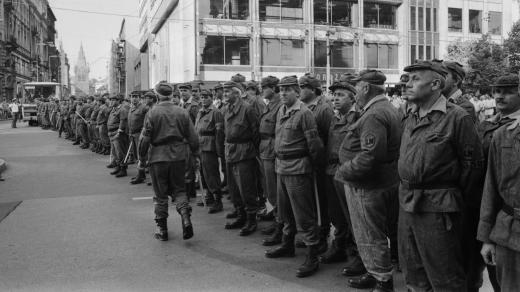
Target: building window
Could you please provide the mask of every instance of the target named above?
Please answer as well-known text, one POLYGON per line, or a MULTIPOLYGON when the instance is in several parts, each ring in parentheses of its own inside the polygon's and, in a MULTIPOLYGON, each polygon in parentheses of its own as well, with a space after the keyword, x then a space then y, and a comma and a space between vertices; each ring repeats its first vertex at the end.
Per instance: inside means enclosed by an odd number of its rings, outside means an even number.
POLYGON ((433 31, 436 32, 437 32, 437 8, 433 8, 433 31))
POLYGON ((448 27, 449 31, 454 32, 462 32, 462 9, 456 8, 448 8, 448 27))
POLYGON ((230 37, 218 36, 207 36, 205 39, 205 44, 202 57, 203 64, 235 65, 250 65, 249 50, 249 38, 230 37))
POLYGON ((426 8, 426 15, 425 19, 426 31, 431 31, 431 8, 426 8))
POLYGON ((410 30, 416 30, 416 8, 415 6, 411 6, 410 9, 410 30))
POLYGON ((418 59, 420 60, 424 60, 424 47, 423 45, 419 45, 418 48, 418 59))
POLYGON ((199 1, 199 5, 200 13, 203 18, 232 19, 243 20, 247 20, 249 17, 249 1, 237 0, 206 0, 204 1, 199 1))
POLYGON ((502 33, 502 13, 500 12, 495 12, 491 11, 490 13, 489 11, 489 20, 488 29, 489 33, 493 34, 494 35, 501 35, 502 33))
POLYGON ((303 0, 259 0, 259 16, 261 21, 275 22, 298 23, 303 23, 303 0))
POLYGON ((393 44, 385 44, 369 43, 365 43, 365 63, 367 68, 395 69, 398 67, 397 61, 398 57, 398 46, 393 44))
MULTIPOLYGON (((353 43, 347 42, 342 42, 336 41, 330 43, 330 49, 331 55, 330 66, 337 68, 353 68, 353 43)), ((326 67, 327 61, 327 52, 326 41, 314 41, 314 63, 315 67, 326 67)))
POLYGON ((418 30, 420 31, 424 31, 424 8, 422 7, 418 7, 418 30))
POLYGON ((478 10, 469 10, 469 29, 470 33, 481 33, 482 23, 482 11, 478 10))
POLYGON ((261 55, 262 65, 273 66, 296 66, 300 67, 304 66, 301 60, 305 60, 305 56, 304 41, 302 40, 268 38, 264 38, 262 41, 262 46, 261 55))
POLYGON ((410 64, 414 64, 415 63, 417 58, 416 57, 416 45, 411 45, 410 48, 410 64))
POLYGON ((355 3, 342 0, 314 0, 314 23, 324 25, 331 24, 329 25, 344 26, 349 27, 352 25, 353 5, 355 3), (329 6, 329 21, 327 24, 327 1, 329 6))
POLYGON ((387 4, 383 4, 365 3, 364 8, 364 27, 370 28, 374 28, 395 29, 396 18, 396 7, 392 5, 387 4))
POLYGON ((426 59, 430 60, 433 59, 432 53, 431 50, 431 46, 426 46, 426 59))

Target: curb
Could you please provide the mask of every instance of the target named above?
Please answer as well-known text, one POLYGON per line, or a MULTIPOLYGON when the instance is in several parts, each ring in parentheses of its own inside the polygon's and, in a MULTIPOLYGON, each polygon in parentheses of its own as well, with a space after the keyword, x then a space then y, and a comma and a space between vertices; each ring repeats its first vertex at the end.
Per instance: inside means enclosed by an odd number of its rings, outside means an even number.
POLYGON ((4 170, 5 172, 6 166, 6 162, 4 160, 0 159, 0 176, 4 170))

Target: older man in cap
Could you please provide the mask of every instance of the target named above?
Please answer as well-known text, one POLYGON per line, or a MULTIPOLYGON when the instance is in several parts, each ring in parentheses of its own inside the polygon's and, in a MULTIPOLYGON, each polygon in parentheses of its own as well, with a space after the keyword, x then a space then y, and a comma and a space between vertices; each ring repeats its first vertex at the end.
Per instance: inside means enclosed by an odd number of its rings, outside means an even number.
POLYGON ((243 90, 241 85, 232 81, 228 81, 223 84, 224 92, 224 98, 227 103, 226 111, 224 117, 225 139, 225 155, 227 166, 229 191, 232 197, 233 204, 238 211, 238 216, 235 221, 227 223, 225 229, 233 229, 242 228, 239 235, 246 236, 251 234, 257 229, 256 214, 258 209, 257 176, 257 162, 258 148, 260 140, 259 131, 259 122, 258 117, 251 106, 242 100, 243 90))
POLYGON ((109 115, 111 111, 111 106, 107 102, 106 98, 108 97, 108 94, 104 94, 104 95, 100 97, 100 108, 98 114, 96 118, 96 123, 98 128, 101 146, 102 146, 98 152, 100 154, 106 155, 110 154, 110 140, 108 134, 108 129, 107 124, 109 115))
POLYGON ((314 179, 313 174, 319 155, 323 150, 323 145, 319 137, 316 122, 312 113, 299 99, 301 92, 296 75, 282 78, 279 84, 282 105, 277 114, 276 130, 274 150, 276 157, 275 165, 277 176, 278 199, 279 219, 284 223, 281 247, 266 251, 266 257, 270 258, 289 257, 294 257, 295 253, 294 239, 297 231, 302 233, 303 241, 307 247, 307 256, 305 262, 297 269, 296 277, 306 277, 315 273, 319 269, 318 246, 320 241, 314 189, 314 179))
POLYGON ((492 86, 498 112, 497 116, 483 123, 485 129, 484 134, 484 149, 489 151, 487 170, 481 207, 480 222, 478 228, 478 239, 484 243, 481 252, 490 274, 490 278, 493 284, 490 267, 496 265, 496 273, 499 285, 494 285, 495 291, 517 291, 520 286, 520 203, 520 175, 518 166, 520 165, 520 126, 520 96, 518 92, 518 77, 515 73, 497 78, 492 86))
MULTIPOLYGON (((135 91, 130 94, 131 100, 131 105, 130 109, 128 113, 128 127, 130 143, 131 151, 137 158, 137 145, 139 138, 141 132, 144 124, 145 117, 149 109, 147 105, 143 101, 144 95, 143 97, 140 93, 135 91)), ((131 179, 130 184, 138 184, 144 182, 145 178, 145 169, 144 169, 138 167, 138 172, 136 176, 131 179)))
MULTIPOLYGON (((319 136, 325 147, 327 146, 328 134, 329 129, 334 116, 334 112, 330 104, 322 94, 321 87, 321 82, 312 74, 308 73, 298 79, 301 90, 300 100, 311 110, 315 118, 318 129, 319 136)), ((319 253, 324 253, 327 249, 327 238, 330 232, 330 219, 328 215, 327 208, 326 180, 325 167, 326 166, 325 149, 324 148, 321 154, 320 152, 321 159, 318 160, 320 164, 316 166, 315 173, 317 185, 321 219, 320 234, 320 240, 319 253)))
POLYGON ((199 137, 201 164, 201 168, 207 188, 206 200, 206 205, 211 205, 208 212, 211 214, 223 211, 220 173, 219 166, 219 157, 224 157, 224 123, 222 113, 216 109, 212 102, 212 95, 208 90, 204 89, 200 92, 201 96, 202 107, 198 114, 195 125, 195 129, 199 137))
POLYGON ((445 86, 442 92, 444 96, 448 99, 448 101, 458 105, 468 112, 468 113, 475 123, 477 122, 477 116, 473 104, 463 95, 462 90, 462 85, 466 74, 461 64, 457 62, 451 61, 440 61, 448 73, 447 72, 445 86))
POLYGON ((339 149, 339 158, 340 164, 337 170, 335 178, 344 183, 347 202, 354 234, 359 252, 368 273, 357 278, 349 279, 348 283, 351 287, 360 288, 375 288, 375 291, 393 291, 391 252, 388 242, 392 237, 391 231, 396 231, 391 225, 397 223, 391 214, 396 214, 398 190, 397 160, 398 159, 401 133, 400 124, 400 115, 384 95, 386 77, 381 71, 373 70, 364 70, 352 81, 356 83, 356 104, 360 111, 359 119, 348 128, 346 135, 339 149))
POLYGON ((407 67, 403 70, 410 73, 410 79, 406 86, 406 93, 410 106, 403 120, 403 132, 398 165, 398 172, 401 180, 399 195, 400 208, 399 219, 399 255, 407 286, 412 290, 425 291, 466 291, 466 278, 462 254, 461 237, 462 229, 462 212, 473 196, 477 195, 472 188, 482 180, 484 159, 479 139, 471 116, 459 106, 449 102, 442 94, 445 84, 447 73, 445 68, 436 61, 423 61, 407 67))
POLYGON ((328 251, 320 257, 320 262, 326 264, 340 262, 348 260, 348 263, 344 270, 348 271, 348 276, 356 275, 361 275, 366 272, 359 254, 354 237, 345 195, 345 189, 342 183, 334 179, 335 174, 339 165, 339 152, 340 146, 346 135, 350 126, 351 126, 358 120, 359 114, 355 105, 355 98, 356 90, 350 82, 352 78, 343 74, 338 81, 328 88, 333 92, 333 102, 335 115, 330 127, 328 136, 327 155, 327 166, 325 171, 327 176, 326 184, 327 194, 328 212, 331 222, 334 227, 334 239, 328 251))
POLYGON ((107 120, 107 124, 108 134, 110 138, 111 147, 113 151, 115 168, 111 173, 117 177, 123 177, 127 175, 126 171, 127 167, 125 158, 128 148, 128 137, 127 133, 128 123, 127 121, 128 117, 128 113, 121 103, 123 99, 123 95, 112 95, 110 99, 112 109, 107 120))
POLYGON ((184 184, 185 164, 188 155, 198 156, 199 142, 187 111, 173 104, 170 100, 174 88, 166 83, 160 83, 154 88, 159 98, 159 103, 149 110, 139 141, 139 160, 144 161, 147 156, 150 167, 150 174, 155 195, 154 197, 155 219, 157 227, 154 237, 162 241, 168 240, 167 224, 168 212, 168 199, 171 194, 176 202, 176 208, 182 219, 183 240, 193 237, 193 226, 190 219, 191 209, 184 184), (191 154, 187 153, 189 148, 191 154))
POLYGON ((269 230, 263 230, 262 233, 267 235, 272 233, 272 236, 263 241, 263 246, 269 246, 281 243, 283 224, 280 220, 278 215, 277 200, 277 180, 275 170, 275 158, 274 147, 276 127, 276 119, 279 109, 282 105, 280 100, 278 87, 279 79, 273 76, 262 77, 261 84, 262 98, 268 102, 263 111, 260 117, 260 125, 259 129, 260 135, 259 157, 262 164, 262 172, 265 183, 264 191, 269 202, 273 207, 273 212, 275 216, 274 228, 268 228, 269 230))

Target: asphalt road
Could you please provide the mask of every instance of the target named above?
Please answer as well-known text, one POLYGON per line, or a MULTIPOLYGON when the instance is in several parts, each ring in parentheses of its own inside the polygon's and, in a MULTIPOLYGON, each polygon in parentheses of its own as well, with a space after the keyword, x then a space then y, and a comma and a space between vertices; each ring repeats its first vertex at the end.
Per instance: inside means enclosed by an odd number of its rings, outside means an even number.
MULTIPOLYGON (((128 181, 137 171, 130 165, 128 178, 115 179, 105 167, 109 158, 72 146, 70 141, 57 138, 56 132, 20 125, 19 129, 9 129, 9 122, 0 122, 0 157, 8 162, 8 169, 2 176, 6 180, 0 183, 0 291, 357 291, 346 287, 346 278, 340 274, 342 264, 322 265, 319 272, 312 277, 301 279, 295 277, 295 270, 304 260, 304 250, 297 250, 297 257, 290 259, 265 259, 264 254, 265 248, 260 245, 262 237, 258 232, 248 237, 239 237, 237 231, 224 230, 225 213, 231 209, 229 202, 225 201, 225 212, 209 215, 202 207, 193 206, 194 239, 182 241, 179 215, 170 207, 169 229, 170 241, 161 243, 153 238, 154 229, 152 195, 151 187, 145 185, 131 186, 128 181)), ((404 291, 402 273, 395 273, 396 291, 404 291)))

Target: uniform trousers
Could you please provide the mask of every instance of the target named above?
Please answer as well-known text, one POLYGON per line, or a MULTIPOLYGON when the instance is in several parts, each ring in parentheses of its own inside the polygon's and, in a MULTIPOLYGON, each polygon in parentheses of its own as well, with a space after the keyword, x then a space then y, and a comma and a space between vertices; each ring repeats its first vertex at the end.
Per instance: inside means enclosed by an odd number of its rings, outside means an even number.
POLYGON ((319 230, 317 216, 316 202, 314 194, 314 183, 312 174, 301 174, 293 175, 277 174, 278 202, 279 216, 284 225, 283 230, 283 234, 289 236, 294 236, 297 232, 301 232, 303 242, 308 246, 319 244, 319 230))
POLYGON ((400 263, 403 270, 407 287, 413 291, 466 291, 466 277, 463 265, 463 259, 461 245, 461 214, 457 212, 448 213, 438 212, 425 212, 417 213, 407 212, 400 208, 399 217, 398 235, 399 255, 400 263))
POLYGON ((263 171, 263 175, 265 183, 264 192, 269 203, 273 206, 275 214, 276 216, 277 212, 277 177, 275 171, 275 159, 261 159, 263 171))
POLYGON ((201 166, 204 179, 207 188, 210 194, 214 195, 220 192, 221 187, 221 183, 219 167, 219 162, 217 154, 213 152, 202 151, 200 156, 201 160, 201 166))
POLYGON ((114 161, 118 166, 122 166, 123 161, 126 155, 128 148, 128 136, 124 133, 119 133, 117 136, 117 132, 114 132, 109 134, 110 138, 110 145, 113 150, 114 157, 114 161))
POLYGON ((108 133, 108 129, 106 124, 102 124, 101 126, 100 124, 98 129, 101 142, 104 147, 110 147, 110 139, 108 133))
POLYGON ((257 184, 257 160, 254 158, 231 163, 227 163, 226 169, 228 173, 228 187, 234 206, 239 209, 244 208, 248 214, 256 213, 258 209, 257 192, 258 191, 257 184))
POLYGON ((77 125, 79 134, 84 144, 85 143, 89 143, 90 141, 88 133, 88 125, 82 120, 80 121, 78 121, 77 125))
POLYGON ((191 210, 186 192, 184 180, 184 176, 185 160, 178 161, 158 162, 150 164, 150 175, 154 192, 154 205, 155 219, 164 219, 168 217, 168 205, 169 195, 176 203, 176 208, 179 213, 182 209, 187 209, 191 210))
POLYGON ((393 266, 391 260, 391 254, 389 244, 389 233, 388 222, 391 216, 391 209, 398 195, 398 185, 386 188, 370 189, 359 188, 349 184, 345 184, 345 192, 353 230, 359 253, 364 265, 369 273, 375 278, 380 281, 386 281, 392 278, 392 274, 393 266))
POLYGON ((506 292, 520 291, 520 252, 508 248, 503 246, 497 245, 496 248, 496 270, 497 276, 501 291, 506 292))

